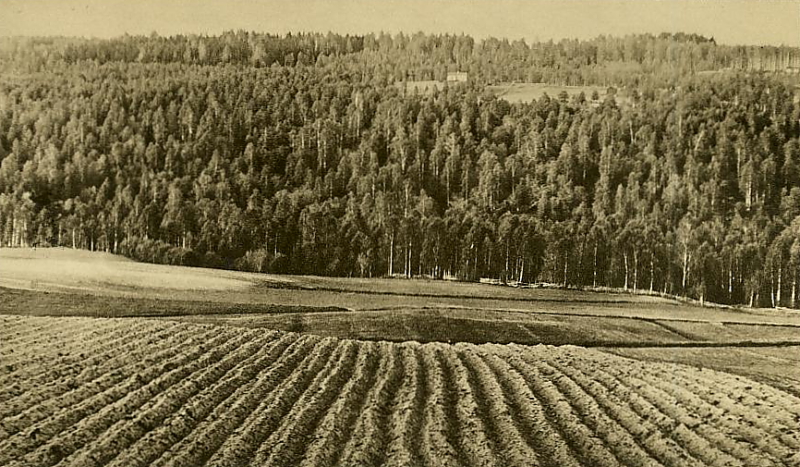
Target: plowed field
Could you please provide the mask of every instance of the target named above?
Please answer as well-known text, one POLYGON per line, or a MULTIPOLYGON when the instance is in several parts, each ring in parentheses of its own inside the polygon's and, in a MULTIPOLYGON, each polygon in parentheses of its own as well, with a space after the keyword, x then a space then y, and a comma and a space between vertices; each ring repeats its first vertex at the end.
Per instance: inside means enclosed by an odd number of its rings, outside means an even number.
POLYGON ((800 399, 779 389, 738 376, 671 363, 644 362, 580 347, 369 342, 267 330, 149 320, 1 316, 0 331, 0 465, 15 466, 203 466, 453 465, 458 466, 690 466, 800 466, 800 399))

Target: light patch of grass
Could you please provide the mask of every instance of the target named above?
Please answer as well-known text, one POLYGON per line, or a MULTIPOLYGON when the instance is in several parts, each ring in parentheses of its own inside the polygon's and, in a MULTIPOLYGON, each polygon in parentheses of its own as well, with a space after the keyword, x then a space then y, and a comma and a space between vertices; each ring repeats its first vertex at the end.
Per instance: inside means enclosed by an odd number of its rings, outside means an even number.
POLYGON ((123 257, 106 253, 58 248, 20 249, 0 248, 0 286, 41 290, 114 291, 122 291, 135 289, 152 290, 213 291, 242 290, 253 284, 252 276, 246 274, 232 275, 224 271, 212 271, 207 269, 138 263, 123 257))

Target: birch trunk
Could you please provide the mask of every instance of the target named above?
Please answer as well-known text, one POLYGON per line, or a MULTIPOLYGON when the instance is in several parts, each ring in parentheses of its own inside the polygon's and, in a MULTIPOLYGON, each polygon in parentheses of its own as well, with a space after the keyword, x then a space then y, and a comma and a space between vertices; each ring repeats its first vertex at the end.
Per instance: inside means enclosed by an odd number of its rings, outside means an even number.
POLYGON ((509 274, 509 242, 507 241, 506 247, 505 268, 505 272, 503 280, 504 284, 505 283, 509 274))
POLYGON ((729 261, 728 276, 728 284, 729 302, 732 302, 733 284, 733 272, 732 263, 733 262, 729 261))
POLYGON ((685 297, 686 294, 686 289, 688 277, 690 256, 688 252, 688 246, 685 246, 684 249, 683 261, 682 278, 682 292, 685 297))
POLYGON ((394 240, 394 232, 392 232, 390 242, 390 248, 388 262, 388 275, 391 277, 393 273, 393 262, 394 240))
POLYGON ((408 276, 409 278, 413 276, 413 264, 412 266, 413 254, 412 243, 410 242, 409 241, 407 250, 408 252, 408 276))
POLYGON ((775 294, 775 290, 774 275, 770 280, 770 299, 771 307, 774 308, 776 307, 775 294))
POLYGON ((624 289, 628 291, 629 277, 629 273, 628 254, 626 253, 623 254, 624 260, 624 267, 625 271, 624 284, 624 289))

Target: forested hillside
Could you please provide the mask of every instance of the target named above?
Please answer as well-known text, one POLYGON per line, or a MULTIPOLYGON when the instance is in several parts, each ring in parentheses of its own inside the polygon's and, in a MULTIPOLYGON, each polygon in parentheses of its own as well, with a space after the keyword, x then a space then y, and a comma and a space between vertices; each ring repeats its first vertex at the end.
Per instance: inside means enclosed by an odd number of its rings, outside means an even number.
POLYGON ((713 40, 691 35, 638 36, 538 44, 418 34, 408 36, 264 35, 231 32, 220 37, 126 37, 110 40, 0 39, 0 246, 55 245, 115 252, 146 261, 260 271, 362 276, 396 274, 500 279, 647 289, 725 303, 797 307, 800 270, 800 117, 795 74, 781 72, 800 63, 798 49, 717 46, 713 40), (604 96, 552 96, 512 105, 485 90, 485 85, 513 81, 614 87, 604 96), (468 71, 467 84, 442 84, 431 92, 406 91, 403 81, 444 80, 448 71, 468 71))

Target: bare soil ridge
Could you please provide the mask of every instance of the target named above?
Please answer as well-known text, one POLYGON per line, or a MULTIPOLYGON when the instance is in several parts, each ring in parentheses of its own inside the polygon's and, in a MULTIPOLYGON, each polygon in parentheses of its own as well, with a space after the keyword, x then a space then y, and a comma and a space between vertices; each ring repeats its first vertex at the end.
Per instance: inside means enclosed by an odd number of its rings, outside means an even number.
POLYGON ((800 398, 785 391, 738 376, 671 363, 644 362, 579 347, 456 344, 377 343, 282 332, 137 319, 102 319, 2 316, 0 355, 16 360, 0 369, 0 376, 16 390, 0 399, 0 463, 11 466, 94 465, 218 466, 255 464, 284 465, 350 465, 366 459, 388 465, 438 465, 450 461, 466 466, 486 465, 523 466, 757 465, 792 466, 800 462, 800 398), (131 348, 109 347, 101 339, 113 339, 123 333, 130 335, 131 348), (91 359, 105 359, 104 368, 92 371, 91 359), (99 341, 86 344, 85 335, 94 334, 99 341))

